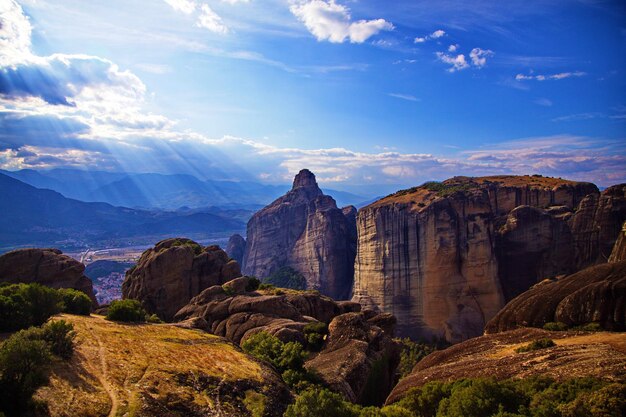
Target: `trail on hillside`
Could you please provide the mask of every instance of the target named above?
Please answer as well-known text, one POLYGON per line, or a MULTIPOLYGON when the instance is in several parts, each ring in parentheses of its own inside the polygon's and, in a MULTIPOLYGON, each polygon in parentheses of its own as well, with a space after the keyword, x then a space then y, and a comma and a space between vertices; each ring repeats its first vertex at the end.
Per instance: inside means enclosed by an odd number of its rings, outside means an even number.
POLYGON ((99 345, 100 367, 100 372, 96 376, 109 396, 111 401, 111 408, 108 417, 116 417, 119 403, 116 392, 109 383, 107 379, 109 377, 107 364, 105 355, 105 351, 104 346, 99 336, 95 333, 93 334, 99 345))

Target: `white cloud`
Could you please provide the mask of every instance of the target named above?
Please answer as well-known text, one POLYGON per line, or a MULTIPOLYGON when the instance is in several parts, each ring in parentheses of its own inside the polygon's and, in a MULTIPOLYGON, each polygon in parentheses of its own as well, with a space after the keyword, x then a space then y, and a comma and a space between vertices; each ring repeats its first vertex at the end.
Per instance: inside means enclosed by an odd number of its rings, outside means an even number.
POLYGON ((248 1, 250 0, 220 0, 223 2, 231 4, 246 3, 250 2, 248 1))
POLYGON ((437 52, 436 55, 439 60, 452 66, 446 71, 453 72, 465 69, 469 67, 464 54, 459 54, 455 56, 448 55, 441 52, 437 52))
POLYGON ((422 37, 417 37, 414 39, 414 43, 423 43, 429 40, 442 38, 442 37, 446 35, 446 31, 439 29, 437 30, 436 30, 430 34, 422 37))
POLYGON ((558 80, 575 77, 582 77, 588 74, 586 72, 578 71, 571 72, 565 72, 547 75, 543 75, 541 74, 535 75, 531 73, 530 75, 517 74, 515 78, 517 81, 532 80, 542 81, 551 80, 558 80))
POLYGON ((341 4, 337 4, 335 0, 310 0, 306 1, 300 1, 291 5, 290 10, 307 28, 319 41, 327 40, 333 43, 343 43, 348 38, 351 43, 362 43, 371 37, 382 31, 389 31, 395 29, 392 24, 383 19, 351 21, 351 17, 349 9, 341 4))
POLYGON ((228 29, 222 22, 221 17, 216 14, 207 4, 203 4, 200 8, 200 14, 197 22, 197 26, 205 28, 215 33, 224 34, 228 33, 228 29))
POLYGON ((419 99, 412 95, 396 93, 388 93, 388 96, 404 100, 409 101, 417 102, 419 99))
POLYGON ((538 98, 538 99, 534 101, 534 103, 542 106, 549 107, 553 105, 553 102, 550 100, 546 98, 538 98))
POLYGON ((457 44, 451 44, 448 48, 448 52, 456 52, 459 47, 459 45, 457 44))
POLYGON ((30 57, 31 37, 32 27, 28 18, 22 11, 22 8, 14 1, 6 1, 4 0, 0 2, 0 66, 8 66, 30 57))
POLYGON ((480 48, 474 48, 470 53, 470 57, 474 66, 481 68, 485 66, 487 61, 487 57, 490 57, 494 55, 493 51, 489 50, 484 50, 480 48))
POLYGON ((194 1, 188 0, 164 0, 167 4, 171 6, 175 10, 187 14, 191 14, 197 9, 197 5, 194 1))

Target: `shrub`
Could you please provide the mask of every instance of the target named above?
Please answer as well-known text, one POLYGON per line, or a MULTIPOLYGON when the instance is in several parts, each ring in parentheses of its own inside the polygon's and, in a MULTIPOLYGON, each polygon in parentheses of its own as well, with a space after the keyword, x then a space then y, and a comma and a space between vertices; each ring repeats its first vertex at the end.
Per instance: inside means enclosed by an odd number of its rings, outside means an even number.
POLYGON ((265 413, 266 403, 266 399, 265 395, 256 392, 252 390, 245 391, 245 397, 243 401, 244 405, 249 412, 252 417, 263 417, 265 413))
POLYGON ((524 398, 515 389, 514 385, 506 381, 502 382, 498 382, 492 379, 475 379, 453 386, 450 397, 443 399, 439 405, 437 417, 492 416, 500 411, 509 412, 515 412, 524 402, 524 398))
POLYGON ((258 289, 261 290, 274 290, 276 287, 274 285, 265 283, 261 283, 258 289))
POLYGON ((50 352, 47 344, 42 340, 32 337, 28 330, 23 330, 16 333, 4 342, 0 348, 0 408, 8 415, 23 415, 25 411, 30 405, 32 396, 37 389, 48 381, 48 373, 51 361, 50 352))
POLYGON ((92 302, 88 295, 80 291, 73 289, 62 289, 59 290, 64 306, 63 311, 67 313, 81 315, 89 315, 91 311, 92 302))
POLYGON ((146 320, 148 323, 157 324, 163 323, 163 321, 155 314, 150 315, 146 314, 146 320))
POLYGON ((246 289, 247 292, 251 292, 255 291, 260 288, 261 282, 258 278, 254 277, 249 277, 249 279, 246 289))
POLYGON ((259 359, 267 362, 274 366, 278 371, 283 372, 289 369, 296 370, 301 370, 303 365, 306 354, 301 344, 297 342, 290 342, 285 344, 276 337, 266 332, 259 332, 246 340, 242 345, 242 349, 246 352, 259 359))
POLYGON ((588 323, 584 325, 576 327, 576 330, 586 331, 591 332, 595 332, 602 331, 603 329, 599 323, 593 322, 592 323, 588 323))
POLYGON ((290 267, 283 267, 276 271, 268 277, 263 280, 263 283, 271 284, 277 287, 284 288, 299 290, 305 290, 307 287, 306 280, 303 275, 294 269, 290 267))
POLYGON ((4 332, 13 331, 26 328, 34 325, 38 326, 46 322, 48 318, 57 313, 61 312, 63 305, 59 291, 36 283, 29 284, 13 284, 0 287, 0 332, 4 332))
POLYGON ((400 362, 396 371, 400 378, 407 376, 412 370, 416 364, 426 356, 435 350, 434 346, 423 343, 418 343, 414 342, 408 338, 402 339, 395 339, 401 346, 400 362))
POLYGON ((359 417, 359 407, 343 400, 341 396, 326 389, 310 389, 298 396, 294 404, 289 405, 283 417, 319 417, 323 416, 332 417, 359 417))
POLYGON ((321 348, 328 333, 328 326, 326 323, 318 322, 313 322, 306 325, 303 330, 307 344, 307 348, 312 351, 319 351, 321 348))
POLYGON ((43 332, 43 339, 48 345, 53 354, 67 360, 72 356, 74 349, 74 340, 76 336, 73 325, 63 320, 56 320, 49 322, 42 328, 43 332))
POLYGON ((520 347, 515 350, 517 353, 521 353, 538 350, 552 347, 556 346, 553 340, 548 338, 541 338, 530 343, 524 346, 520 347))
POLYGON ((545 324, 544 323, 543 329, 549 331, 564 331, 568 329, 568 325, 562 322, 549 322, 545 324))
POLYGON ((111 302, 107 312, 106 319, 111 321, 132 322, 141 322, 145 321, 146 312, 142 307, 140 302, 136 300, 125 299, 123 300, 115 300, 111 302))

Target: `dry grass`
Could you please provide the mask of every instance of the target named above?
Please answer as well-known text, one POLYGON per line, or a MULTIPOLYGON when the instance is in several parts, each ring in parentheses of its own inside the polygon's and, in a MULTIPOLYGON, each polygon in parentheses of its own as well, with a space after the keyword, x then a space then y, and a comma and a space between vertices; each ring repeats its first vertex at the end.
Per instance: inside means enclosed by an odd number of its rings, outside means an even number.
POLYGON ((232 345, 215 336, 199 331, 184 329, 165 324, 124 325, 107 321, 101 316, 84 317, 69 315, 61 315, 53 319, 63 319, 73 324, 77 334, 75 355, 69 363, 60 362, 55 365, 50 385, 39 390, 36 397, 47 402, 51 416, 118 416, 150 415, 162 406, 164 415, 173 415, 170 410, 180 408, 196 408, 199 415, 232 415, 219 413, 220 387, 243 381, 249 384, 262 386, 266 370, 232 345), (214 395, 211 391, 217 389, 218 393, 214 395))

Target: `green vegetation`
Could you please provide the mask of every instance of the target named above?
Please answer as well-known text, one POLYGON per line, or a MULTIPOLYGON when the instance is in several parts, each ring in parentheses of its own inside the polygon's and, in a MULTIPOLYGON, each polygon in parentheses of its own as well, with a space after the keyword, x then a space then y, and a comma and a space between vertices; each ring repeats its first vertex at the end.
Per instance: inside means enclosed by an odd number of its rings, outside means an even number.
POLYGON ((549 348, 556 346, 553 340, 548 338, 541 338, 530 343, 524 346, 520 347, 515 350, 518 353, 522 353, 532 351, 549 348))
POLYGON ((245 391, 245 397, 243 401, 246 408, 250 413, 251 417, 263 417, 265 413, 266 401, 266 397, 262 394, 256 392, 252 390, 245 391))
POLYGON ((435 192, 441 196, 446 197, 458 192, 466 191, 478 188, 478 184, 470 182, 463 183, 449 184, 444 183, 440 182, 435 182, 433 181, 424 183, 421 187, 426 189, 432 192, 435 192))
POLYGON ((50 317, 61 312, 75 314, 88 315, 91 309, 91 300, 85 293, 72 289, 54 289, 34 283, 29 284, 8 284, 0 285, 0 332, 9 332, 27 328, 33 326, 39 326, 46 322, 50 317))
POLYGON ((246 289, 247 292, 251 292, 255 291, 260 288, 261 282, 258 278, 254 277, 249 277, 249 279, 246 289))
POLYGON ((171 245, 171 247, 186 246, 191 247, 193 250, 195 255, 197 255, 201 254, 203 250, 202 246, 195 242, 190 240, 186 240, 176 239, 171 245))
POLYGON ((413 388, 398 402, 393 405, 380 408, 374 407, 363 407, 346 402, 340 395, 320 387, 310 388, 302 392, 284 414, 285 417, 337 416, 346 417, 585 417, 604 417, 625 415, 626 407, 626 385, 621 383, 612 383, 591 378, 580 378, 557 382, 549 378, 541 377, 522 379, 498 381, 494 379, 463 379, 452 382, 430 382, 419 388, 413 388))
POLYGON ((293 289, 298 290, 305 290, 307 287, 306 280, 303 275, 294 269, 290 267, 283 267, 276 271, 268 277, 262 280, 263 284, 270 284, 276 287, 293 289))
POLYGON ((64 359, 71 359, 75 334, 72 325, 61 320, 51 322, 40 328, 32 327, 26 330, 21 330, 14 334, 5 341, 0 348, 0 415, 3 411, 7 416, 18 416, 23 415, 33 407, 32 396, 39 387, 47 383, 49 370, 52 362, 52 354, 64 359))
POLYGON ((603 331, 604 330, 599 323, 593 322, 592 323, 588 323, 580 326, 575 327, 574 330, 586 331, 593 332, 603 331))
POLYGON ((549 331, 566 331, 568 328, 567 324, 566 324, 562 322, 549 322, 545 324, 544 323, 543 329, 549 331))
POLYGON ((146 312, 142 307, 140 302, 136 300, 127 299, 123 300, 116 300, 111 302, 106 317, 107 320, 124 322, 144 322, 146 319, 146 312))
POLYGON ((153 315, 146 314, 146 320, 148 323, 157 324, 163 323, 163 321, 155 314, 151 314, 153 315))
POLYGON ((396 371, 400 378, 407 376, 412 370, 416 364, 429 354, 435 351, 435 346, 430 344, 422 343, 417 343, 408 338, 396 339, 395 341, 400 344, 402 349, 401 352, 400 362, 396 371))
POLYGON ((92 301, 87 294, 77 290, 73 289, 61 289, 57 291, 59 291, 64 305, 63 311, 70 314, 85 315, 89 315, 91 311, 92 305, 92 301))
POLYGON ((307 343, 307 348, 312 351, 319 351, 322 347, 328 333, 328 325, 324 323, 320 322, 313 322, 306 325, 303 330, 307 343))

